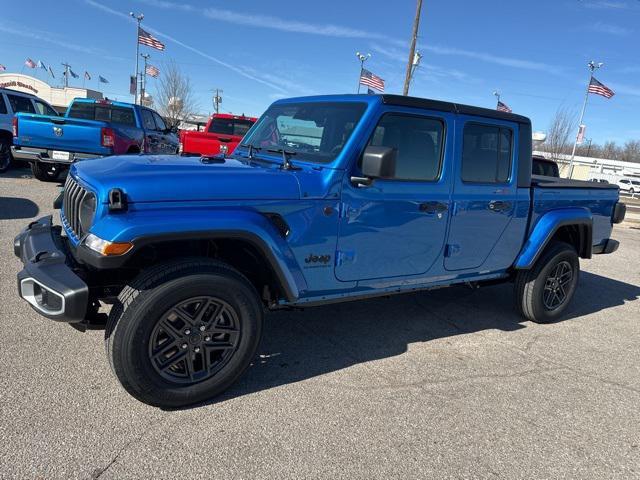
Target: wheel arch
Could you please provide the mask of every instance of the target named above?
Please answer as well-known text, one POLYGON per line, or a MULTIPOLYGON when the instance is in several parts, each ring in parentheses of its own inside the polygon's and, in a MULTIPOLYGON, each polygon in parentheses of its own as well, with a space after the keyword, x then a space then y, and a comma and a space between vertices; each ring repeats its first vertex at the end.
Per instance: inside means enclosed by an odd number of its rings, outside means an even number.
POLYGON ((98 222, 90 231, 99 237, 117 242, 130 241, 134 247, 127 253, 120 256, 107 257, 99 255, 82 244, 78 245, 77 254, 79 260, 98 269, 138 269, 171 258, 197 255, 222 260, 243 273, 258 287, 261 280, 268 280, 267 285, 277 287, 281 297, 290 302, 296 300, 307 287, 304 277, 286 240, 286 235, 269 215, 254 211, 223 210, 211 215, 191 211, 180 216, 149 217, 141 213, 130 215, 109 215, 107 225, 98 222), (252 272, 251 264, 260 270, 252 272))
POLYGON ((590 210, 583 208, 571 208, 550 211, 541 216, 530 233, 528 239, 523 247, 514 264, 514 269, 529 269, 533 266, 547 246, 555 239, 573 245, 580 258, 592 258, 592 242, 593 220, 590 210))

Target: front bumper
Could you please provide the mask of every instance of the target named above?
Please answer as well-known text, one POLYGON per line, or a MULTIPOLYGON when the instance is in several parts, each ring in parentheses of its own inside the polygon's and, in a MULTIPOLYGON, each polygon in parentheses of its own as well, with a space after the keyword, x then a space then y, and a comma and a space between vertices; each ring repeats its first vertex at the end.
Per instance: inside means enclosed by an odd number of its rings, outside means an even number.
POLYGON ((76 161, 103 157, 103 155, 83 153, 79 152, 69 152, 69 159, 67 160, 53 159, 53 150, 48 149, 28 147, 12 146, 12 154, 15 159, 30 162, 38 161, 38 162, 62 164, 70 164, 76 161))
POLYGON ((40 314, 53 320, 67 322, 79 322, 85 319, 89 298, 89 290, 87 285, 70 267, 70 254, 66 253, 60 227, 52 226, 52 216, 46 216, 32 223, 14 239, 14 252, 23 263, 24 267, 17 275, 18 289, 19 295, 25 300, 40 314))

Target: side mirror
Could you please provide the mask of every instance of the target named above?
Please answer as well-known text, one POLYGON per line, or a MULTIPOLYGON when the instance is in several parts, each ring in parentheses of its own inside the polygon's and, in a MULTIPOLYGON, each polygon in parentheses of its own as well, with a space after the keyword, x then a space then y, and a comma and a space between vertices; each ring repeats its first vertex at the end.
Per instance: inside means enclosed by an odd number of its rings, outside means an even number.
POLYGON ((395 176, 397 153, 395 148, 375 146, 368 146, 363 153, 361 170, 364 177, 351 177, 351 182, 358 187, 368 186, 372 184, 373 180, 377 178, 392 178, 395 176))
POLYGON ((365 149, 362 160, 362 174, 371 178, 393 178, 395 175, 397 154, 397 150, 390 147, 370 146, 365 149))

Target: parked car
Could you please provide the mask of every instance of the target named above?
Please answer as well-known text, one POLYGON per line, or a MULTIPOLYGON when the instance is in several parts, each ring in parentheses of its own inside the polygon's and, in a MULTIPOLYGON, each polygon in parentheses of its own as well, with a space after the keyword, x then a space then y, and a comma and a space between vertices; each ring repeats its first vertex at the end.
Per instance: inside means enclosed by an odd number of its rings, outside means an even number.
POLYGON ((0 88, 0 173, 5 172, 9 167, 12 160, 11 147, 13 143, 13 119, 15 114, 21 112, 36 113, 54 116, 58 115, 53 107, 43 100, 33 95, 9 89, 0 88))
POLYGON ((213 114, 209 119, 203 132, 184 130, 180 131, 180 152, 187 154, 213 155, 224 154, 231 154, 244 136, 257 119, 253 117, 240 116, 228 114, 213 114))
POLYGON ((29 161, 35 177, 44 181, 57 179, 61 171, 76 161, 119 154, 130 154, 147 153, 156 154, 177 153, 178 145, 176 129, 168 128, 161 116, 149 108, 129 103, 111 101, 75 98, 63 117, 28 113, 20 113, 14 118, 13 137, 13 153, 14 157, 29 161))
POLYGON ((532 155, 532 171, 534 175, 538 175, 554 177, 560 177, 558 165, 555 161, 548 159, 540 155, 532 155))
POLYGON ((601 179, 594 178, 589 179, 590 182, 603 183, 608 183, 606 184, 610 183, 605 179, 599 178, 601 179))
POLYGON ((640 193, 640 180, 638 180, 623 178, 618 181, 617 184, 621 191, 623 191, 632 194, 636 193, 640 193))
POLYGON ((523 318, 541 323, 555 321, 564 314, 578 286, 579 259, 615 252, 619 242, 610 238, 613 224, 623 221, 625 211, 616 186, 532 175, 531 124, 527 117, 475 107, 395 95, 338 95, 280 100, 273 104, 252 128, 231 157, 127 156, 75 163, 68 174, 60 216, 64 236, 49 216, 32 223, 15 239, 14 250, 25 266, 18 276, 19 294, 42 316, 84 328, 106 323, 106 351, 114 372, 126 390, 140 401, 163 407, 178 407, 209 399, 232 385, 254 359, 262 328, 264 309, 304 307, 465 284, 513 282, 515 302, 523 318), (103 301, 114 303, 107 318, 95 309, 103 301))

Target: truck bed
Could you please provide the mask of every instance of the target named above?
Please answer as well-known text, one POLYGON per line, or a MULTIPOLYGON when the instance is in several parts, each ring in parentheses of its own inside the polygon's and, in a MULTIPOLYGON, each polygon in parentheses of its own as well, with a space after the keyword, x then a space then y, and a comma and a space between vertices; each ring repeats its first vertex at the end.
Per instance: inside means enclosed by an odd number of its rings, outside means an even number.
POLYGON ((582 188, 593 189, 618 190, 619 187, 615 184, 597 182, 593 182, 571 179, 537 175, 532 175, 531 185, 534 187, 545 188, 565 188, 578 189, 582 188))

